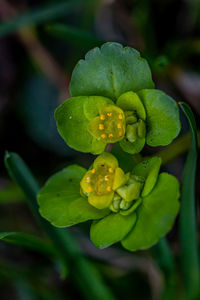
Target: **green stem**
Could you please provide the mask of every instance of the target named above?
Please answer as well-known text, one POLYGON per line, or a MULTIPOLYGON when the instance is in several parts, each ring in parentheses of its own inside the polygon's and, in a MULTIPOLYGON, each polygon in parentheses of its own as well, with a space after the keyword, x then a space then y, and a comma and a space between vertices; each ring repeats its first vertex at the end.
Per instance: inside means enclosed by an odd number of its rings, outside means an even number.
POLYGON ((175 292, 176 294, 177 282, 175 264, 173 255, 166 238, 162 238, 151 250, 154 258, 157 263, 164 274, 165 283, 164 290, 162 296, 162 300, 171 300, 176 299, 175 292))
MULTIPOLYGON (((171 143, 170 145, 166 147, 162 150, 156 153, 155 155, 161 157, 162 159, 162 164, 165 165, 166 165, 178 157, 186 152, 190 149, 190 133, 188 132, 171 143)), ((200 131, 197 132, 198 144, 200 148, 200 131)))
POLYGON ((79 287, 86 299, 97 300, 111 300, 115 299, 110 290, 106 287, 101 278, 95 267, 83 256, 79 247, 69 231, 64 230, 55 228, 49 224, 46 220, 41 217, 38 211, 38 206, 36 200, 37 194, 40 188, 38 184, 34 178, 31 172, 20 157, 16 154, 7 152, 5 155, 5 164, 8 171, 12 179, 20 186, 24 193, 27 199, 28 203, 31 208, 33 213, 40 224, 53 243, 64 264, 70 268, 71 276, 74 281, 79 287))
POLYGON ((198 151, 197 146, 197 132, 195 120, 193 113, 189 106, 185 103, 179 103, 188 120, 190 126, 191 138, 191 147, 187 157, 183 173, 182 186, 181 200, 180 223, 180 237, 181 255, 181 259, 183 274, 185 292, 187 300, 194 300, 199 299, 200 295, 200 269, 198 252, 197 229, 197 222, 195 208, 196 204, 195 193, 196 168, 198 151))

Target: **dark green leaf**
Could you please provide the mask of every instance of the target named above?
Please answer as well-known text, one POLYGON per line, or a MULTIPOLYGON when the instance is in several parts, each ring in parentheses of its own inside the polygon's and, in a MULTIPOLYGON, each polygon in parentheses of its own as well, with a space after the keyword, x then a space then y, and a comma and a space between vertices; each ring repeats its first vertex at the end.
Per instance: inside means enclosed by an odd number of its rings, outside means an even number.
POLYGON ((200 270, 199 253, 198 246, 197 223, 197 219, 195 210, 196 204, 195 188, 196 174, 196 169, 198 152, 197 145, 197 130, 194 116, 189 106, 185 103, 179 103, 188 120, 190 126, 191 136, 191 147, 188 154, 185 165, 183 174, 182 185, 181 201, 180 224, 181 254, 182 258, 182 265, 184 277, 184 283, 186 295, 186 299, 190 300, 199 299, 200 295, 200 270))
POLYGON ((0 240, 17 245, 27 248, 31 250, 37 251, 51 257, 56 255, 56 251, 55 250, 52 246, 47 244, 47 242, 45 242, 39 238, 32 235, 23 233, 15 232, 3 232, 1 233, 0 234, 0 240))
POLYGON ((128 91, 137 91, 146 88, 153 88, 154 86, 152 81, 150 69, 145 59, 141 58, 139 52, 129 47, 123 48, 120 44, 112 42, 102 44, 101 48, 94 48, 87 53, 84 60, 80 60, 73 71, 70 89, 72 96, 95 95, 104 96, 116 101, 120 95, 128 91))

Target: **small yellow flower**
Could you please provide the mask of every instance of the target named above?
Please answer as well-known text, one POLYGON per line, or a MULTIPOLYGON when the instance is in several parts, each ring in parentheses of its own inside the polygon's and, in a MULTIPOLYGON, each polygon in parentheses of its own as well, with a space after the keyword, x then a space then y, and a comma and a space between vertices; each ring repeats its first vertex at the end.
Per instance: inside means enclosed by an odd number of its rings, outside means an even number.
POLYGON ((127 182, 129 176, 125 175, 122 169, 118 165, 118 161, 112 154, 104 152, 104 153, 97 157, 93 164, 93 169, 86 172, 80 183, 83 193, 88 196, 88 202, 93 206, 99 209, 103 209, 109 207, 114 197, 115 191, 127 182), (90 178, 90 180, 87 179, 90 178))

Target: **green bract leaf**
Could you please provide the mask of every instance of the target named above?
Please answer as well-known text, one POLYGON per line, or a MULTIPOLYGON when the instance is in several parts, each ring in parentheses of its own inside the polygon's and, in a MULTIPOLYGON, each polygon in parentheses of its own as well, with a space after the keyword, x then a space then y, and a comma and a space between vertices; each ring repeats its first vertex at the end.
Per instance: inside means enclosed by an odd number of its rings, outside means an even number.
POLYGON ((121 214, 117 213, 111 213, 110 215, 106 217, 99 221, 94 221, 91 227, 90 233, 90 237, 92 241, 98 248, 103 249, 113 244, 122 240, 130 231, 134 225, 136 221, 136 214, 134 213, 127 216, 122 216, 121 214))
POLYGON ((146 143, 151 146, 167 145, 179 134, 181 126, 180 125, 179 115, 179 111, 178 107, 176 103, 172 98, 161 91, 152 89, 151 90, 145 89, 138 92, 140 99, 142 100, 146 110, 147 116, 146 125, 147 123, 147 130, 146 143))
POLYGON ((161 158, 159 157, 153 157, 148 160, 145 160, 138 164, 133 168, 132 174, 139 176, 141 176, 145 178, 145 182, 141 196, 144 197, 148 195, 152 190, 157 180, 160 168, 161 162, 161 158))
POLYGON ((54 175, 49 179, 45 185, 41 190, 38 195, 38 203, 40 207, 40 214, 54 225, 58 227, 65 227, 73 225, 91 219, 98 219, 103 217, 110 212, 107 210, 99 210, 93 207, 88 203, 87 198, 83 198, 80 194, 80 180, 84 175, 86 171, 85 169, 77 165, 73 165, 66 168, 54 175))
POLYGON ((140 206, 137 211, 137 221, 135 226, 125 239, 123 239, 122 244, 125 248, 131 251, 135 251, 139 249, 144 249, 150 247, 154 244, 171 229, 179 209, 179 202, 177 201, 179 196, 179 183, 175 177, 166 173, 163 173, 159 175, 157 183, 152 192, 147 196, 143 198, 143 202, 140 206))
POLYGON ((145 144, 145 138, 139 138, 133 143, 129 142, 125 137, 121 142, 120 140, 120 145, 123 150, 128 153, 132 154, 136 154, 140 152, 143 148, 145 144))
MULTIPOLYGON (((90 152, 94 154, 99 154, 105 149, 106 143, 97 140, 93 138, 87 129, 89 113, 87 113, 87 109, 84 109, 85 104, 87 107, 87 102, 90 101, 89 97, 72 97, 62 103, 55 111, 55 119, 57 123, 57 127, 60 134, 68 145, 73 148, 80 151, 85 152, 90 152)), ((97 107, 99 106, 98 101, 101 97, 97 97, 97 102, 96 100, 97 107)), ((93 112, 95 109, 93 107, 93 112)), ((92 97, 93 99, 96 97, 92 97)))
POLYGON ((145 59, 141 58, 139 52, 129 47, 124 47, 117 43, 110 42, 103 44, 101 48, 95 48, 88 52, 85 57, 85 60, 80 60, 77 64, 73 72, 70 87, 71 96, 94 95, 105 96, 115 100, 122 94, 128 91, 137 91, 146 88, 153 88, 154 86, 151 76, 151 71, 145 59))
POLYGON ((146 119, 146 113, 143 104, 137 94, 131 91, 129 91, 119 97, 116 104, 125 111, 133 111, 137 116, 138 117, 144 120, 146 119))

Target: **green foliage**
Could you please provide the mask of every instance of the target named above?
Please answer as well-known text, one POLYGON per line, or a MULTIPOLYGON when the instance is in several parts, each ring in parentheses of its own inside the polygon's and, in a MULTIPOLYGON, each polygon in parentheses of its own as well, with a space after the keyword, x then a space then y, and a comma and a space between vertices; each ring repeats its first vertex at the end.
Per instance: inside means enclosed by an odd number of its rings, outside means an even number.
POLYGON ((39 238, 35 236, 28 234, 16 232, 1 232, 0 235, 0 240, 9 243, 13 244, 32 250, 37 251, 45 255, 52 257, 56 257, 58 255, 57 254, 53 246, 39 238))
POLYGON ((98 219, 103 217, 108 214, 108 210, 98 210, 93 207, 87 202, 85 198, 80 195, 80 181, 86 171, 85 169, 79 166, 73 165, 64 169, 51 177, 46 184, 40 191, 38 195, 38 203, 40 207, 40 211, 41 215, 49 221, 55 226, 60 227, 66 227, 71 226, 78 223, 92 219, 98 219))
POLYGON ((134 225, 136 221, 136 215, 135 213, 128 215, 130 216, 124 216, 120 214, 112 213, 111 214, 104 218, 99 221, 94 221, 92 224, 90 231, 90 238, 92 241, 98 248, 103 249, 113 244, 122 240, 130 231, 134 225))
POLYGON ((179 209, 179 202, 177 201, 179 197, 179 185, 177 179, 173 176, 166 173, 159 174, 158 180, 155 187, 151 193, 144 197, 141 205, 137 211, 137 220, 136 224, 134 228, 122 242, 122 245, 127 249, 131 251, 148 248, 154 244, 171 229, 179 209))
POLYGON ((52 242, 56 251, 62 262, 64 269, 69 267, 72 279, 77 285, 83 294, 85 299, 91 300, 94 299, 99 300, 103 299, 108 300, 114 300, 115 298, 107 287, 103 282, 100 275, 97 270, 83 255, 78 245, 70 233, 61 229, 56 229, 40 216, 36 199, 40 187, 29 169, 20 157, 15 153, 7 152, 5 156, 5 165, 12 179, 17 182, 17 183, 23 191, 26 196, 28 204, 30 205, 32 211, 40 225, 52 242), (87 293, 89 289, 91 293, 87 293))
POLYGON ((154 86, 152 81, 150 69, 145 59, 141 58, 139 52, 132 48, 128 47, 123 48, 120 44, 112 42, 102 44, 101 48, 95 48, 88 52, 85 57, 85 60, 80 60, 76 66, 73 72, 70 86, 71 96, 83 96, 96 95, 108 97, 115 101, 122 94, 128 91, 137 91, 146 88, 153 88, 154 86))
POLYGON ((106 144, 120 142, 120 145, 124 151, 133 154, 139 153, 143 148, 146 143, 151 146, 168 145, 178 134, 180 130, 179 111, 177 106, 174 100, 161 91, 148 88, 153 88, 150 70, 145 60, 141 58, 136 50, 128 47, 123 48, 119 43, 104 43, 100 49, 96 48, 88 52, 85 59, 78 62, 73 72, 71 82, 71 93, 73 97, 67 100, 56 109, 55 116, 59 132, 69 146, 77 150, 84 152, 90 152, 94 154, 100 154, 105 150, 106 144), (116 106, 112 102, 116 102, 116 106))
POLYGON ((180 218, 180 231, 181 247, 182 261, 183 277, 185 289, 185 295, 186 299, 190 300, 194 300, 200 298, 200 288, 199 284, 200 278, 200 266, 198 244, 197 223, 197 219, 195 210, 196 204, 195 187, 196 175, 197 159, 198 155, 197 142, 197 130, 194 116, 189 106, 185 103, 180 103, 180 105, 189 122, 191 135, 191 147, 187 157, 184 169, 182 183, 181 205, 180 218))
POLYGON ((181 126, 180 125, 179 114, 179 110, 177 105, 175 101, 170 97, 163 92, 159 90, 145 90, 139 91, 138 93, 145 107, 147 115, 147 119, 148 129, 146 139, 147 144, 151 146, 158 146, 162 145, 163 146, 167 145, 172 142, 173 139, 179 134, 181 126))
POLYGON ((55 114, 55 118, 57 123, 57 127, 59 132, 69 146, 77 150, 84 152, 90 152, 94 154, 98 154, 104 151, 106 143, 98 140, 91 136, 87 129, 89 121, 94 114, 95 117, 98 113, 98 109, 106 103, 110 103, 110 100, 103 97, 94 96, 90 97, 85 97, 82 96, 78 97, 73 97, 65 101, 56 109, 55 114), (93 107, 91 104, 92 101, 93 107), (92 109, 90 110, 91 105, 92 109))
POLYGON ((0 35, 1 37, 11 33, 22 28, 29 26, 33 26, 33 24, 37 24, 36 25, 58 18, 58 16, 62 16, 67 14, 74 10, 80 3, 81 2, 77 0, 75 1, 68 1, 66 4, 66 1, 60 1, 59 3, 55 3, 41 7, 39 9, 22 14, 11 20, 6 22, 5 23, 0 25, 0 35))
POLYGON ((156 183, 160 168, 161 162, 161 158, 157 157, 152 157, 151 159, 142 161, 142 162, 137 165, 133 168, 132 174, 138 175, 139 176, 143 176, 145 179, 145 183, 143 188, 142 195, 143 197, 148 195, 152 190, 154 186, 156 183))

